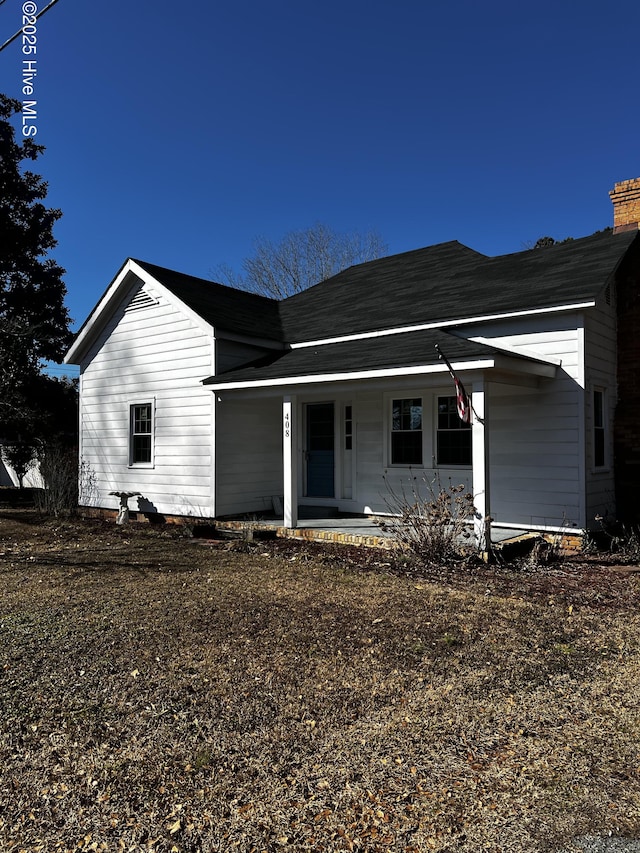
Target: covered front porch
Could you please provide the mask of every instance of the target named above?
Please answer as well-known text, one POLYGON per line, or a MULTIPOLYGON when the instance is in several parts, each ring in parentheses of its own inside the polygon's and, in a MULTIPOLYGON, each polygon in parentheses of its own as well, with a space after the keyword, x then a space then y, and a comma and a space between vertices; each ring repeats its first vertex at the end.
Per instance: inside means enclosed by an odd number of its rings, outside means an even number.
MULTIPOLYGON (((560 436, 548 412, 561 392, 564 406, 579 406, 579 388, 551 362, 497 350, 470 340, 450 339, 432 333, 419 339, 427 356, 422 363, 395 367, 385 367, 402 334, 369 343, 368 356, 381 362, 370 370, 311 372, 314 359, 307 348, 293 351, 273 364, 234 371, 206 380, 213 390, 216 431, 216 518, 259 518, 274 511, 279 523, 268 522, 275 528, 309 538, 329 535, 381 537, 369 518, 389 514, 388 489, 399 491, 421 476, 428 487, 460 486, 473 496, 475 536, 481 550, 488 548, 488 522, 494 542, 525 530, 558 531, 566 526, 579 527, 580 514, 578 445, 565 430, 560 436), (461 424, 456 413, 455 385, 433 346, 439 339, 455 355, 450 361, 472 400, 471 424, 461 424), (324 516, 309 518, 309 507, 321 507, 324 516), (284 366, 292 375, 276 375, 284 366), (343 514, 336 530, 335 513, 343 514)), ((346 356, 351 344, 337 345, 346 356)))
MULTIPOLYGON (((282 399, 283 437, 283 527, 289 530, 299 529, 301 522, 299 507, 319 499, 328 507, 349 507, 366 514, 395 512, 388 496, 404 489, 406 480, 415 480, 414 469, 432 472, 422 476, 428 488, 434 487, 428 481, 429 476, 440 486, 445 470, 449 479, 456 478, 473 494, 474 513, 474 536, 479 549, 483 551, 490 547, 489 528, 490 520, 489 436, 487 426, 487 390, 484 375, 472 381, 473 417, 464 430, 456 429, 455 398, 448 393, 434 395, 430 406, 425 406, 423 392, 401 391, 402 383, 396 380, 396 392, 382 391, 382 432, 380 443, 381 478, 376 495, 367 494, 366 475, 363 469, 364 452, 358 456, 358 408, 352 401, 340 403, 331 398, 323 402, 309 402, 295 394, 284 394, 282 399), (426 464, 424 446, 428 426, 425 422, 425 409, 429 410, 428 418, 439 423, 443 407, 446 421, 455 429, 432 430, 431 444, 442 436, 454 440, 445 457, 439 457, 439 448, 426 464)), ((422 387, 432 384, 423 378, 422 387)), ((409 387, 416 387, 413 378, 409 387)))

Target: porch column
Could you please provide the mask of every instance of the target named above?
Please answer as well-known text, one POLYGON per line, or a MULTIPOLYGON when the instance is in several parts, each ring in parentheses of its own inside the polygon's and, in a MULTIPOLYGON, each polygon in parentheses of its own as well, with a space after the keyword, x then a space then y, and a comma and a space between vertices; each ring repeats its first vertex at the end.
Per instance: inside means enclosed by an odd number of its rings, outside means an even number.
POLYGON ((288 528, 295 528, 297 524, 298 499, 297 444, 296 401, 295 395, 286 395, 283 399, 283 466, 284 488, 284 526, 288 528))
POLYGON ((472 383, 472 402, 473 406, 472 421, 472 486, 474 503, 476 510, 474 521, 474 534, 478 548, 486 558, 491 549, 490 514, 490 478, 489 455, 489 437, 487 419, 487 383, 483 379, 472 383))

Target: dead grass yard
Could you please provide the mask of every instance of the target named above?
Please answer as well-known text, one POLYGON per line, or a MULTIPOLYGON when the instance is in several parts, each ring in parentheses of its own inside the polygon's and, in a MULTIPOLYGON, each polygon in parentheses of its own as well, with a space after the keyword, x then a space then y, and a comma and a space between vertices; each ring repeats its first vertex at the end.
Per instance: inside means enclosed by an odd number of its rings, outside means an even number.
POLYGON ((179 530, 89 522, 52 522, 23 511, 0 513, 0 849, 10 851, 257 851, 510 851, 570 850, 570 840, 586 833, 640 838, 640 575, 622 573, 590 561, 534 572, 482 569, 415 576, 393 569, 385 552, 258 541, 249 549, 209 545, 183 536, 179 530))

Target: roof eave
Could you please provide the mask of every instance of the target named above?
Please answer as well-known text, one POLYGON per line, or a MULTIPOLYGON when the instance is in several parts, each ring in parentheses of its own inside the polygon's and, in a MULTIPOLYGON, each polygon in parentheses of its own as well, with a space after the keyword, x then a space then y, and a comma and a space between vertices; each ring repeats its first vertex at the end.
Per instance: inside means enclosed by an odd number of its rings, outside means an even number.
MULTIPOLYGON (((289 387, 297 385, 311 385, 362 380, 442 374, 448 374, 448 368, 441 363, 409 366, 400 368, 395 367, 369 370, 349 371, 335 373, 298 375, 265 379, 217 382, 215 376, 203 380, 203 384, 210 387, 212 391, 221 391, 289 387)), ((556 376, 557 365, 531 359, 497 354, 491 357, 466 361, 453 362, 454 371, 460 374, 471 371, 496 370, 516 374, 541 378, 552 378, 556 376)))
POLYGON ((582 302, 556 305, 533 309, 481 315, 444 320, 437 320, 415 325, 374 330, 330 338, 295 342, 290 344, 291 349, 297 349, 386 336, 435 329, 444 329, 502 320, 514 319, 542 314, 559 313, 582 310, 596 306, 595 299, 582 302))
POLYGON ((123 264, 104 292, 101 298, 86 319, 77 333, 74 341, 62 360, 64 364, 80 364, 84 353, 88 350, 96 335, 98 326, 103 327, 101 322, 116 297, 122 293, 126 287, 125 281, 130 270, 131 259, 127 259, 123 264))

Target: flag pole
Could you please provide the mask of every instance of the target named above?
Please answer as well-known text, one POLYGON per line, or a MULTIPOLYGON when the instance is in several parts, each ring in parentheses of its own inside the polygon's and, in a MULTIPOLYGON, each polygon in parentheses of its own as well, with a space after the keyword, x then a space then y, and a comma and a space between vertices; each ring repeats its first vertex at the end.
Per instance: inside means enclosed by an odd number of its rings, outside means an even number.
POLYGON ((445 363, 454 382, 456 391, 456 404, 459 418, 465 423, 471 423, 471 411, 474 415, 473 434, 478 433, 473 442, 474 453, 472 464, 474 487, 474 504, 476 496, 476 476, 480 481, 482 498, 479 502, 481 506, 474 510, 474 530, 476 541, 485 562, 489 562, 493 556, 493 551, 491 539, 491 518, 489 514, 488 489, 489 476, 487 438, 485 432, 485 399, 486 391, 483 381, 479 386, 479 407, 482 415, 478 415, 466 392, 463 384, 456 374, 450 362, 436 343, 435 348, 439 356, 445 363), (480 443, 475 439, 481 439, 480 443))
POLYGON ((435 347, 440 359, 444 361, 454 382, 456 390, 456 403, 458 415, 464 423, 471 423, 471 412, 479 423, 484 423, 484 419, 477 414, 461 380, 457 376, 450 362, 436 342, 435 347))

